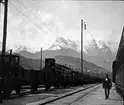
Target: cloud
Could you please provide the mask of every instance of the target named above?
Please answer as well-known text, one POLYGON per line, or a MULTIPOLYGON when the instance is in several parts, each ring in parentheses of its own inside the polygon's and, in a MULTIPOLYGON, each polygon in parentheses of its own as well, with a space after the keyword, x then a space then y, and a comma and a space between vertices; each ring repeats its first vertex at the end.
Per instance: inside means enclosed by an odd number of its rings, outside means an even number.
MULTIPOLYGON (((32 20, 33 24, 28 20, 23 16, 18 16, 13 14, 12 13, 8 19, 8 29, 7 40, 7 44, 12 45, 10 46, 17 45, 22 45, 32 48, 36 50, 42 48, 40 47, 44 47, 44 49, 48 48, 53 42, 56 38, 55 34, 53 33, 57 33, 59 32, 63 29, 63 25, 60 21, 58 17, 53 15, 49 13, 40 11, 41 14, 43 14, 39 17, 40 19, 41 20, 36 19, 39 21, 34 20, 32 20), (33 23, 34 23, 38 25, 42 30, 41 30, 37 27, 36 27, 33 23), (40 21, 42 23, 37 24, 40 21), (52 26, 50 25, 51 23, 52 25, 52 26), (44 30, 45 32, 45 33, 43 32, 44 30), (45 34, 46 33, 48 34, 45 34)), ((13 11, 9 12, 9 15, 11 12, 13 11)))
MULTIPOLYGON (((87 1, 89 2, 69 1, 63 1, 65 0, 59 1, 39 1, 39 5, 35 0, 31 1, 33 5, 34 6, 29 5, 29 2, 25 0, 25 4, 29 6, 31 13, 30 13, 22 6, 16 1, 12 1, 12 2, 18 9, 24 13, 24 15, 23 15, 13 7, 9 4, 8 32, 7 39, 7 44, 15 44, 29 46, 34 48, 35 49, 39 49, 43 45, 44 49, 48 48, 56 38, 56 35, 61 36, 62 36, 67 39, 68 38, 74 40, 79 40, 80 42, 80 20, 83 19, 87 24, 87 31, 93 35, 97 40, 101 39, 105 41, 114 40, 119 40, 122 30, 122 26, 124 22, 124 17, 123 13, 124 7, 124 3, 120 4, 121 3, 113 3, 93 2, 87 1), (32 22, 29 21, 25 16, 29 18, 32 22), (37 26, 33 25, 34 22, 37 26), (39 26, 42 30, 38 29, 39 26), (33 13, 34 15, 31 14, 33 13)), ((2 27, 0 27, 0 31, 2 32, 2 27)), ((1 35, 0 38, 2 38, 1 35)))
POLYGON ((41 20, 43 23, 46 28, 47 26, 48 31, 53 31, 55 33, 61 33, 59 32, 63 31, 64 27, 64 23, 60 21, 59 17, 57 15, 45 12, 41 11, 38 11, 39 15, 41 16, 41 20))
POLYGON ((80 30, 79 29, 75 29, 72 28, 65 30, 59 35, 62 36, 67 39, 78 40, 80 40, 81 35, 80 34, 80 30))

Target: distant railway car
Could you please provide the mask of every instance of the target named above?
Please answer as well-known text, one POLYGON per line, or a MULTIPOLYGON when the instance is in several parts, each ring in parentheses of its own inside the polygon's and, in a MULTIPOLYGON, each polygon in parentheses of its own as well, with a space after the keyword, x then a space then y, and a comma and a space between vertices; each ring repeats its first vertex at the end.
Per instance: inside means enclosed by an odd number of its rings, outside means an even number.
POLYGON ((117 91, 121 94, 124 99, 124 27, 122 33, 122 34, 120 42, 118 49, 118 50, 115 61, 113 61, 113 65, 112 66, 113 70, 112 75, 113 73, 113 82, 115 82, 117 91))
POLYGON ((6 53, 7 54, 3 55, 3 62, 2 59, 2 55, 0 55, 0 76, 1 80, 0 81, 1 81, 0 88, 0 94, 3 90, 3 95, 4 93, 7 97, 12 91, 13 88, 18 94, 20 92, 20 88, 21 86, 20 82, 21 78, 21 70, 22 68, 19 64, 19 55, 13 54, 13 55, 6 53), (2 65, 3 64, 5 65, 2 65))
POLYGON ((25 68, 21 67, 19 63, 20 57, 19 55, 11 54, 7 54, 3 56, 4 62, 4 70, 2 70, 3 66, 2 68, 1 59, 1 54, 0 57, 0 94, 8 94, 5 96, 7 96, 11 93, 13 89, 19 94, 22 86, 30 86, 31 88, 31 93, 35 93, 35 92, 39 86, 39 85, 43 85, 45 86, 45 90, 47 91, 49 90, 51 86, 53 86, 58 89, 58 88, 63 87, 65 88, 71 86, 81 85, 85 84, 92 83, 94 82, 93 79, 95 80, 96 77, 92 78, 91 76, 82 74, 81 72, 75 71, 71 68, 64 65, 61 65, 56 63, 54 58, 46 58, 45 61, 45 67, 41 70, 27 69, 23 69, 25 68))
POLYGON ((55 63, 55 59, 51 58, 46 58, 45 61, 45 68, 43 70, 45 74, 45 87, 47 91, 50 87, 52 85, 57 88, 59 88, 61 86, 66 87, 71 84, 71 73, 72 69, 66 66, 55 63))

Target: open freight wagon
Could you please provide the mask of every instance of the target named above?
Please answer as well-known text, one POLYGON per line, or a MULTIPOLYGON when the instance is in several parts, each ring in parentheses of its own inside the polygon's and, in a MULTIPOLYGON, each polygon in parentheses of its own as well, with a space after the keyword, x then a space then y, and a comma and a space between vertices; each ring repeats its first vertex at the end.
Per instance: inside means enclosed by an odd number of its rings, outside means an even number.
POLYGON ((75 86, 80 85, 97 82, 99 82, 94 79, 100 80, 100 78, 92 77, 88 75, 85 75, 77 71, 75 71, 71 68, 68 67, 64 65, 57 64, 53 58, 46 58, 45 61, 45 66, 42 70, 26 69, 21 66, 20 66, 19 62, 20 56, 16 54, 5 54, 3 58, 4 58, 4 69, 3 69, 1 61, 1 55, 0 58, 0 93, 1 97, 2 95, 6 97, 14 90, 19 94, 21 90, 22 87, 28 87, 31 89, 31 93, 35 93, 36 91, 39 86, 43 86, 47 92, 49 90, 51 86, 53 86, 58 89, 58 88, 62 87, 65 88, 71 86, 75 86))

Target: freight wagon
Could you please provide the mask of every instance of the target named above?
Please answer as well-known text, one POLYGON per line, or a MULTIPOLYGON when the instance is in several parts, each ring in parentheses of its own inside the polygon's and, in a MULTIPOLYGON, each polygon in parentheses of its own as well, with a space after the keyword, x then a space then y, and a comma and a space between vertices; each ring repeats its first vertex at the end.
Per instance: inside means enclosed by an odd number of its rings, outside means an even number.
POLYGON ((118 51, 116 57, 116 58, 113 62, 112 66, 113 72, 112 73, 113 77, 113 81, 116 85, 116 88, 117 90, 120 94, 120 96, 121 94, 124 99, 124 27, 122 33, 122 34, 120 42, 118 49, 118 51))
POLYGON ((98 77, 94 77, 84 74, 80 73, 82 72, 75 71, 71 68, 64 65, 61 65, 56 63, 54 58, 46 58, 45 61, 45 66, 42 70, 24 69, 19 63, 20 56, 16 54, 5 54, 3 58, 4 60, 3 59, 4 66, 2 66, 1 54, 0 57, 0 95, 4 95, 6 98, 11 93, 13 89, 19 94, 22 86, 30 86, 31 90, 31 93, 35 93, 40 84, 44 86, 46 91, 48 91, 49 90, 51 86, 53 86, 58 89, 61 87, 66 88, 70 86, 74 86, 86 84, 90 83, 101 82, 102 80, 102 78, 98 77))

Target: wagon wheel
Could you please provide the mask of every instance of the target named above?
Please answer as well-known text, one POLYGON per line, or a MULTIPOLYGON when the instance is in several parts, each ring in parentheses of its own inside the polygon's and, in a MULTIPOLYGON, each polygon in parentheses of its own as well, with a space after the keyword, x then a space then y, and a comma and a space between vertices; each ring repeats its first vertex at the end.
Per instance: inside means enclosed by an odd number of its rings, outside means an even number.
POLYGON ((35 93, 35 89, 33 88, 31 88, 31 93, 34 94, 35 93))
POLYGON ((50 89, 50 85, 51 84, 47 83, 45 85, 45 91, 48 91, 50 89))
POLYGON ((9 96, 12 91, 12 87, 10 85, 9 88, 4 88, 3 93, 4 96, 7 97, 9 96))
POLYGON ((21 86, 19 86, 15 88, 16 93, 19 94, 21 90, 21 86))
POLYGON ((35 83, 32 83, 31 86, 31 93, 34 94, 37 89, 37 87, 35 83))
POLYGON ((60 87, 60 85, 57 85, 57 89, 61 88, 60 87))
POLYGON ((12 91, 13 83, 12 82, 12 78, 11 77, 7 78, 9 77, 5 77, 3 83, 3 95, 4 93, 5 97, 8 97, 12 91))
POLYGON ((16 83, 13 84, 13 87, 16 93, 19 94, 21 90, 21 81, 20 80, 16 78, 17 79, 12 80, 16 83))

